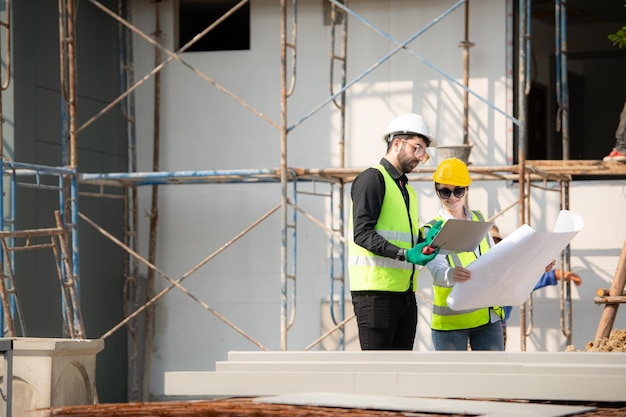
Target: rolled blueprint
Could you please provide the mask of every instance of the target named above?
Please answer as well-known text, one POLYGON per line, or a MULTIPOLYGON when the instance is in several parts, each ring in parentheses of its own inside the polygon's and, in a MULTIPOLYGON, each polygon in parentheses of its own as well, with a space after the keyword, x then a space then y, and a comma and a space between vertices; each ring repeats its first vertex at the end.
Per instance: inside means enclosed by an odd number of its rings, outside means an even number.
POLYGON ((545 271, 545 267, 560 256, 562 251, 583 228, 583 220, 578 214, 562 209, 557 219, 553 232, 538 232, 528 225, 524 224, 467 267, 471 272, 471 280, 456 283, 447 299, 448 307, 457 311, 491 306, 520 305, 524 303, 545 271))

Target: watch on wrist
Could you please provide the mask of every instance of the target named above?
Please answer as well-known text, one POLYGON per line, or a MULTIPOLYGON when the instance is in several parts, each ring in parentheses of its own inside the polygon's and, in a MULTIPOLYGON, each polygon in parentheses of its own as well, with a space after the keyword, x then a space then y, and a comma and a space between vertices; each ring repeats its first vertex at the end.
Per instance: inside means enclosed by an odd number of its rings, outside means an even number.
POLYGON ((396 259, 401 261, 405 261, 405 256, 406 250, 404 249, 399 249, 396 255, 396 259))

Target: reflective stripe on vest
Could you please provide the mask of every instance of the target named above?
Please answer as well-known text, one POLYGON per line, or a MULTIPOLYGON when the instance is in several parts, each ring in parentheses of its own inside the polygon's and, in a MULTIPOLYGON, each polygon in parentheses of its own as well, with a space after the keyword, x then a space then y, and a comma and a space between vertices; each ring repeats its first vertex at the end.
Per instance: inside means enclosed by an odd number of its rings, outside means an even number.
MULTIPOLYGON (((490 313, 490 308, 483 308, 463 310, 453 310, 448 307, 446 300, 452 289, 452 286, 433 285, 434 301, 431 325, 432 329, 437 330, 451 330, 472 329, 491 322, 490 313)), ((459 266, 466 267, 478 258, 474 252, 462 252, 460 253, 451 253, 447 255, 448 264, 452 267, 459 266)), ((490 249, 490 242, 487 236, 479 244, 479 253, 482 255, 490 249)), ((472 211, 472 221, 485 221, 483 214, 479 211, 472 211)), ((496 313, 502 318, 504 312, 501 306, 492 307, 496 313)), ((439 216, 424 226, 432 226, 437 220, 445 220, 439 216)))
MULTIPOLYGON (((377 255, 358 245, 354 242, 353 229, 353 217, 351 209, 349 223, 349 275, 351 291, 379 291, 402 292, 409 290, 412 275, 414 274, 413 285, 413 292, 417 286, 417 271, 411 263, 377 255)), ((418 210, 415 192, 410 185, 406 186, 409 197, 409 212, 407 213, 405 201, 397 184, 381 164, 374 167, 382 173, 385 183, 385 193, 378 220, 374 228, 381 236, 398 247, 407 249, 412 247, 413 240, 417 241, 418 231, 418 210)))

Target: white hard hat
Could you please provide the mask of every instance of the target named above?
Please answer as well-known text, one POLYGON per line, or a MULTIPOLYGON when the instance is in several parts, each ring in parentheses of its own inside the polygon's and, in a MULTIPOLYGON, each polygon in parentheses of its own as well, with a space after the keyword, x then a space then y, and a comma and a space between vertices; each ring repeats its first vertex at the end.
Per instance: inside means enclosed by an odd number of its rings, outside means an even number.
POLYGON ((417 134, 425 137, 431 140, 427 147, 437 147, 438 143, 436 139, 430 135, 430 132, 421 115, 413 114, 411 113, 398 116, 389 122, 383 133, 382 139, 386 144, 395 134, 417 134))

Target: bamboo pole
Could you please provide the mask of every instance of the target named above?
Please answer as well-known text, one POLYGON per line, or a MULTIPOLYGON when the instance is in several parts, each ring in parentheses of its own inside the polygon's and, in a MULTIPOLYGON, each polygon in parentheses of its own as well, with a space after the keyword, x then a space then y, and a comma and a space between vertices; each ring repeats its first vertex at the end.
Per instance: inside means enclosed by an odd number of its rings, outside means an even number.
MULTIPOLYGON (((612 329, 619 306, 619 303, 613 303, 605 305, 595 337, 596 341, 604 338, 608 338, 612 329)), ((621 295, 624 290, 626 282, 626 241, 625 241, 614 277, 613 282, 609 290, 609 297, 617 297, 621 295)))

